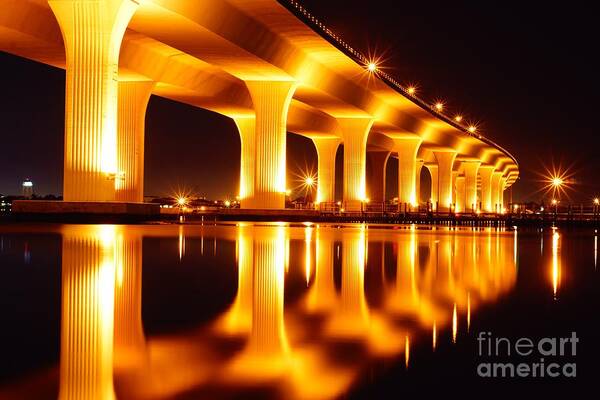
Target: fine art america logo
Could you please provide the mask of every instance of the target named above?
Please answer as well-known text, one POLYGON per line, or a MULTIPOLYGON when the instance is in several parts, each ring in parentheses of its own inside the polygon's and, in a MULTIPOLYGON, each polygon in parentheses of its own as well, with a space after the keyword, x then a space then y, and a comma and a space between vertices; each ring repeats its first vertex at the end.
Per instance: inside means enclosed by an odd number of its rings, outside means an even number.
POLYGON ((570 337, 546 337, 535 339, 524 337, 516 339, 511 339, 504 337, 494 337, 491 332, 479 332, 477 337, 479 362, 476 367, 478 376, 488 378, 543 378, 576 377, 576 363, 572 361, 576 355, 578 339, 576 332, 572 332, 570 337))

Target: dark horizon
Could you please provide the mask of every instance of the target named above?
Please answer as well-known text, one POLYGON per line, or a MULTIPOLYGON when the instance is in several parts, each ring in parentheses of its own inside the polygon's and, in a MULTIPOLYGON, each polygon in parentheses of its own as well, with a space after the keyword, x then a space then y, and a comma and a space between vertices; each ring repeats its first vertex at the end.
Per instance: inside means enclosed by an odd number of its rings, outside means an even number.
MULTIPOLYGON (((600 193, 600 183, 595 175, 600 169, 600 157, 596 156, 597 140, 595 123, 591 120, 597 101, 593 98, 599 83, 594 73, 598 64, 593 55, 594 38, 592 12, 573 4, 571 10, 545 4, 543 8, 506 3, 493 9, 464 4, 402 4, 402 10, 393 2, 380 2, 378 7, 355 1, 328 1, 304 0, 306 8, 358 50, 382 59, 381 67, 401 82, 419 84, 419 96, 432 102, 439 98, 446 101, 449 115, 459 112, 480 124, 482 133, 510 151, 520 164, 520 178, 514 186, 514 201, 540 200, 541 194, 534 193, 543 186, 538 175, 554 165, 571 166, 576 184, 569 195, 574 202, 586 202, 600 193)), ((216 113, 152 96, 146 116, 145 194, 150 195, 170 195, 179 189, 216 199, 236 197, 239 177, 239 137, 233 121, 216 113)), ((2 99, 1 116, 5 126, 0 169, 0 194, 19 194, 21 181, 31 178, 38 194, 62 194, 64 118, 64 71, 3 53, 0 58, 7 81, 2 99)), ((316 152, 309 139, 288 133, 288 186, 294 188, 295 175, 308 167, 316 171, 316 152)), ((388 167, 388 193, 393 190, 396 176, 393 161, 388 167)))

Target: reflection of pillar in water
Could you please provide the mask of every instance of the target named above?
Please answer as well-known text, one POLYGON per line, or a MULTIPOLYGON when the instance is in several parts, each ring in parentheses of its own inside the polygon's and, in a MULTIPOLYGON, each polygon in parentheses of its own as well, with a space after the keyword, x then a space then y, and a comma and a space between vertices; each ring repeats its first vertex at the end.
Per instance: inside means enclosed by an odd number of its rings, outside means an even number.
POLYGON ((368 319, 368 309, 366 303, 364 292, 365 239, 365 229, 362 225, 359 229, 348 230, 342 234, 342 273, 341 296, 341 312, 343 316, 351 326, 347 327, 351 329, 358 328, 362 324, 366 324, 368 319))
POLYGON ((113 334, 115 278, 115 226, 107 226, 89 225, 84 227, 66 226, 63 232, 62 275, 62 296, 60 378, 59 399, 111 399, 115 398, 113 384, 113 334))
POLYGON ((391 305, 394 309, 418 311, 419 296, 417 284, 416 267, 415 269, 416 257, 416 236, 415 231, 411 229, 408 235, 402 234, 397 237, 397 265, 395 293, 392 297, 391 305))
POLYGON ((332 233, 324 228, 317 227, 316 232, 316 250, 315 275, 314 282, 309 291, 307 299, 307 308, 311 311, 323 311, 331 308, 336 299, 336 294, 334 281, 333 266, 334 261, 332 233))
POLYGON ((115 366, 120 367, 138 363, 145 358, 145 340, 142 321, 142 240, 141 235, 125 233, 117 235, 116 248, 116 277, 114 323, 115 366))
POLYGON ((237 243, 238 279, 238 287, 235 299, 230 309, 226 314, 224 321, 224 328, 229 333, 238 333, 250 331, 252 315, 253 287, 252 276, 253 278, 253 239, 252 235, 254 227, 241 224, 238 227, 237 243))
POLYGON ((284 298, 284 281, 285 243, 284 228, 277 226, 255 227, 254 232, 253 258, 254 262, 253 269, 253 295, 252 300, 253 308, 251 334, 249 340, 249 349, 261 356, 284 356, 288 351, 287 339, 285 334, 283 314, 284 298))

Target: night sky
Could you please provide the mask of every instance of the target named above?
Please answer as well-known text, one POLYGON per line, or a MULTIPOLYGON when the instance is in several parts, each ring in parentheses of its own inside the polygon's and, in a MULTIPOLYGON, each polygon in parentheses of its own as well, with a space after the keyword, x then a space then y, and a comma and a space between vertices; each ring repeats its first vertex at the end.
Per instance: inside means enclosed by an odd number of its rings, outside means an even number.
MULTIPOLYGON (((599 83, 594 11, 574 2, 553 5, 549 2, 526 6, 519 2, 474 5, 449 2, 439 6, 433 2, 313 0, 303 0, 303 4, 316 16, 358 50, 382 58, 382 68, 402 82, 419 84, 419 96, 429 100, 444 99, 449 113, 461 112, 466 118, 480 123, 481 132, 512 152, 520 164, 521 177, 514 188, 514 200, 540 200, 541 194, 535 192, 543 186, 537 174, 553 166, 570 167, 574 190, 568 192, 572 201, 588 201, 600 192, 597 118, 599 83)), ((19 194, 23 178, 32 178, 37 194, 62 193, 62 177, 64 121, 64 71, 0 52, 3 80, 0 113, 2 124, 0 151, 0 194, 19 194)), ((238 187, 239 173, 239 140, 236 128, 230 119, 214 113, 152 96, 147 112, 145 177, 146 195, 170 195, 179 188, 211 198, 234 197, 238 187)), ((288 180, 307 166, 316 170, 316 153, 308 140, 288 133, 288 180)), ((391 162, 388 171, 398 164, 391 162)))

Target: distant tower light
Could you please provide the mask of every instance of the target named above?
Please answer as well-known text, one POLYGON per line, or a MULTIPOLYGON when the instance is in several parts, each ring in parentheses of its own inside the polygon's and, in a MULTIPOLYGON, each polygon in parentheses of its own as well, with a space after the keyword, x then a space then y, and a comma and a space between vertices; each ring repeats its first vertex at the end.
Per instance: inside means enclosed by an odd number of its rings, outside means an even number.
POLYGON ((28 178, 22 182, 22 194, 24 198, 31 198, 33 194, 33 182, 28 178))

